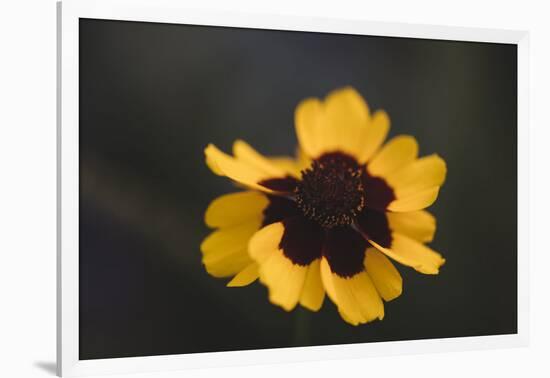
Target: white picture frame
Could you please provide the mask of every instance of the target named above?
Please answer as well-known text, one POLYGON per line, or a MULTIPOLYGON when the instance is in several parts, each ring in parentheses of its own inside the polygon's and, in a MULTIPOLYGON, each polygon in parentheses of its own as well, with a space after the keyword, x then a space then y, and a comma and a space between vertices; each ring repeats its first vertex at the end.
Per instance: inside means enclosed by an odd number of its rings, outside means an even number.
POLYGON ((58 233, 57 280, 58 300, 57 333, 57 363, 59 376, 74 376, 180 370, 189 368, 231 366, 264 363, 290 362, 314 360, 356 358, 373 356, 525 346, 528 342, 528 259, 530 242, 528 217, 528 72, 529 38, 526 31, 517 31, 386 23, 338 19, 311 18, 268 14, 251 14, 183 8, 177 0, 115 0, 100 2, 89 0, 66 0, 58 4, 58 188, 58 233), (79 360, 78 224, 79 216, 78 61, 78 18, 87 18, 268 29, 296 31, 306 31, 383 36, 516 44, 518 49, 518 254, 518 317, 517 334, 505 335, 339 345, 193 354, 89 360, 79 360))

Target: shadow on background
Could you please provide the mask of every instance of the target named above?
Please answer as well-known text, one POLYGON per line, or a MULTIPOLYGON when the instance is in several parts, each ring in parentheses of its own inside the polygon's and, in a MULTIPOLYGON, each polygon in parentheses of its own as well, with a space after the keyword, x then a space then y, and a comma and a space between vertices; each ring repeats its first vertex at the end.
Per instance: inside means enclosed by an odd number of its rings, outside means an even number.
POLYGON ((46 362, 40 361, 42 362, 36 362, 35 361, 34 366, 42 370, 50 375, 56 375, 57 373, 57 367, 55 362, 46 362))

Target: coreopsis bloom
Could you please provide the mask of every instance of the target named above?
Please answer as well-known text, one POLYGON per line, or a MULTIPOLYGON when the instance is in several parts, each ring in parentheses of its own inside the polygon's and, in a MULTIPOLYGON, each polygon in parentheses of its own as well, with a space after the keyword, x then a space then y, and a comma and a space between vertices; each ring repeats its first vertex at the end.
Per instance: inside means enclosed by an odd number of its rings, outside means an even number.
POLYGON ((384 318, 384 301, 390 301, 402 293, 402 279, 391 259, 425 274, 437 274, 445 259, 424 244, 433 239, 436 227, 435 217, 424 210, 435 201, 446 176, 446 164, 438 155, 431 155, 418 158, 418 144, 412 136, 400 135, 383 144, 391 125, 388 116, 382 109, 371 114, 365 101, 353 88, 347 87, 330 93, 323 101, 313 98, 302 101, 295 110, 295 124, 299 145, 297 158, 266 158, 242 141, 235 141, 232 157, 210 144, 205 150, 207 164, 215 174, 227 177, 247 190, 222 196, 214 200, 206 211, 205 218, 207 226, 218 229, 205 239, 201 247, 205 268, 214 277, 233 277, 227 286, 242 286, 250 284, 258 278, 268 289, 270 301, 288 311, 292 310, 298 303, 314 312, 320 309, 326 293, 335 304, 344 321, 356 325, 384 318))

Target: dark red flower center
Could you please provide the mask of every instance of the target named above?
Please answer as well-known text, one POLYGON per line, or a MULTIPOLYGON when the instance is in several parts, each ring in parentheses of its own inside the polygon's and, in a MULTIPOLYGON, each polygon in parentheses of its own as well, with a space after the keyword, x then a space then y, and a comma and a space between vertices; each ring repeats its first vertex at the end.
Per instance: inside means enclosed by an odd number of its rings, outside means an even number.
POLYGON ((392 241, 392 235, 385 212, 388 205, 396 198, 392 189, 383 178, 371 176, 365 166, 358 164, 354 158, 342 152, 332 152, 315 159, 309 168, 303 171, 301 179, 289 177, 266 180, 261 184, 279 193, 268 195, 269 204, 264 210, 263 226, 282 221, 284 231, 279 246, 287 258, 299 266, 306 266, 323 255, 327 259, 332 272, 342 277, 351 277, 364 270, 364 255, 371 239, 380 245, 389 248, 392 241))
POLYGON ((364 168, 357 163, 355 159, 343 153, 336 152, 325 154, 313 161, 310 167, 302 172, 302 180, 296 185, 295 194, 297 207, 301 210, 305 217, 316 222, 324 228, 331 228, 336 226, 352 224, 357 216, 365 206, 365 193, 363 183, 363 177, 364 168))

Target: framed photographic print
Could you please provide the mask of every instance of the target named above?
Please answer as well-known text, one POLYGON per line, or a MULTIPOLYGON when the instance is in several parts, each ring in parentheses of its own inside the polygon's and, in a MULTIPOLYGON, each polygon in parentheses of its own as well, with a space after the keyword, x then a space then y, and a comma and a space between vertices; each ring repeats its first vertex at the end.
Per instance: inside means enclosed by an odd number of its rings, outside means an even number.
POLYGON ((191 10, 179 7, 176 1, 80 1, 58 3, 58 204, 58 374, 65 376, 106 373, 123 373, 248 364, 514 346, 527 344, 527 43, 527 32, 377 23, 359 21, 191 10))

